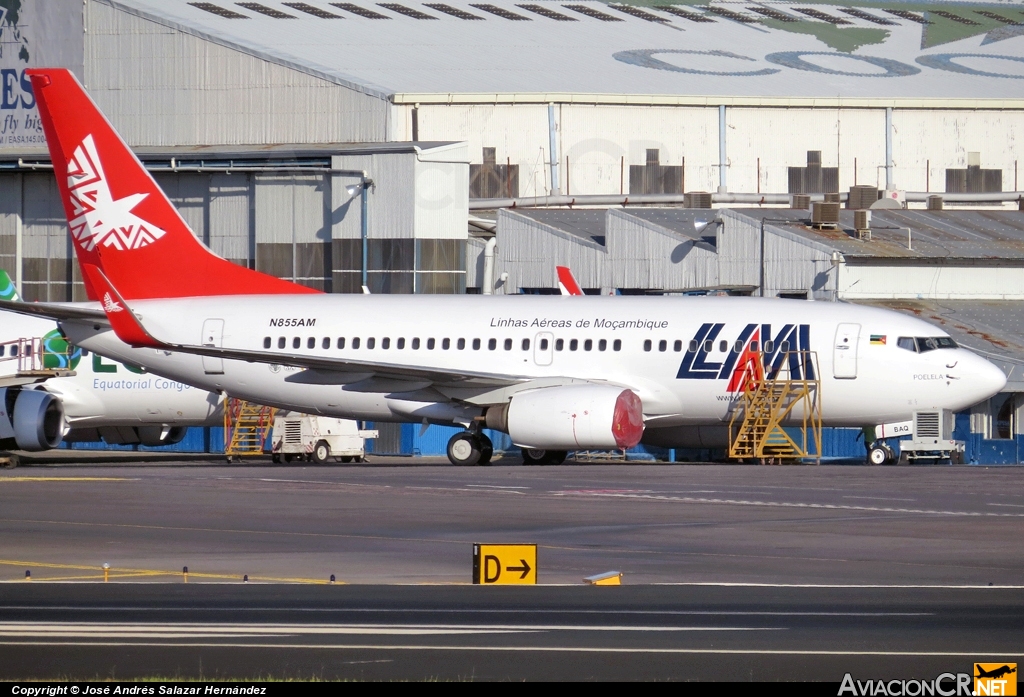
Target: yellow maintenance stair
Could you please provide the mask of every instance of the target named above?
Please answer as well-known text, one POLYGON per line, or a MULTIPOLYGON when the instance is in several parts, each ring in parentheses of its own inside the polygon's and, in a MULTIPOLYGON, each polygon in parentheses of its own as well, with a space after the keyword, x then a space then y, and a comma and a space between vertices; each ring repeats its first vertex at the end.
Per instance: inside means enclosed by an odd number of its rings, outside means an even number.
POLYGON ((273 425, 277 409, 230 397, 225 400, 224 421, 225 455, 229 462, 235 457, 265 455, 264 445, 273 425))
POLYGON ((738 369, 745 371, 739 380, 740 398, 733 411, 730 421, 729 457, 736 459, 756 459, 762 461, 792 460, 813 457, 820 463, 821 449, 821 389, 816 354, 810 351, 795 351, 784 354, 774 375, 765 375, 760 356, 738 369), (794 438, 793 431, 800 433, 794 438), (788 433, 784 424, 791 429, 788 433))

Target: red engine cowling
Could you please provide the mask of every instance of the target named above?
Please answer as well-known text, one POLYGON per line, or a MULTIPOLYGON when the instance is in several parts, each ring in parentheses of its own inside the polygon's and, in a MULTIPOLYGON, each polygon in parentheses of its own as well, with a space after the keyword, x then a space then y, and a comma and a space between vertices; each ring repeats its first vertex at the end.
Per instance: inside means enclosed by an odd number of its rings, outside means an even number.
POLYGON ((536 389, 515 394, 508 405, 491 408, 487 414, 487 426, 508 432, 516 446, 552 450, 607 449, 628 449, 638 444, 644 431, 642 404, 640 398, 632 390, 606 385, 580 385, 536 389))

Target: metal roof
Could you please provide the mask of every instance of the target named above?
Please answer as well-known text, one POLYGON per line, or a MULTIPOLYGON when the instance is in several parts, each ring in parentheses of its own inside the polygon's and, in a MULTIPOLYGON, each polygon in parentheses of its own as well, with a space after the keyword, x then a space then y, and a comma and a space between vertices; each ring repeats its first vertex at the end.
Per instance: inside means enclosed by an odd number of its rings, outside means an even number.
POLYGON ((543 224, 549 226, 604 247, 606 242, 605 210, 533 210, 517 209, 517 213, 543 224))
POLYGON ((834 230, 810 228, 810 211, 782 209, 732 209, 736 213, 755 219, 788 219, 794 223, 767 222, 765 228, 777 233, 793 235, 842 254, 847 264, 870 264, 929 265, 933 264, 1024 265, 1024 212, 951 210, 935 211, 913 210, 871 210, 871 241, 859 240, 853 227, 854 210, 841 210, 839 228, 834 230))
POLYGON ((715 211, 703 209, 661 208, 624 208, 619 210, 626 215, 641 219, 673 233, 684 236, 689 239, 702 240, 714 232, 714 226, 710 226, 698 231, 695 225, 699 221, 706 223, 715 220, 715 211))
POLYGON ((1000 100, 1017 105, 1024 96, 1024 34, 1018 26, 975 13, 966 4, 942 3, 943 11, 971 15, 972 26, 930 12, 895 14, 872 8, 869 20, 838 5, 815 5, 815 14, 800 13, 800 3, 772 3, 773 12, 786 16, 785 20, 748 12, 748 3, 715 3, 708 8, 679 5, 674 12, 652 7, 641 10, 597 2, 491 3, 397 3, 410 12, 388 9, 396 3, 280 2, 242 3, 221 1, 189 3, 185 0, 97 0, 182 31, 378 96, 404 102, 430 99, 453 101, 483 95, 498 102, 540 94, 552 101, 602 101, 601 95, 712 96, 774 99, 782 103, 795 99, 825 100, 820 104, 879 99, 901 104, 913 100, 1000 100))
POLYGON ((923 319, 937 325, 947 332, 961 345, 971 349, 990 359, 1008 374, 1008 390, 1024 390, 1024 303, 1013 301, 914 301, 877 301, 860 303, 894 310, 923 319))

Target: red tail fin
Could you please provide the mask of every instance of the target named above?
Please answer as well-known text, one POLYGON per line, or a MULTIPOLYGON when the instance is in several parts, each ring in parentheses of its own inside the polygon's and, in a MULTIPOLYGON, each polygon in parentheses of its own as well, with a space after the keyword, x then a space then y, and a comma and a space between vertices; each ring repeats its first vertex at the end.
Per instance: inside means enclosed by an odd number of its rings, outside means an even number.
POLYGON ((569 268, 564 266, 556 266, 560 289, 563 295, 583 296, 584 294, 569 268))
MULTIPOLYGON (((159 298, 223 295, 314 293, 318 291, 239 266, 217 256, 199 242, 159 187, 85 92, 72 73, 64 69, 33 69, 26 71, 30 76, 72 237, 80 263, 98 266, 126 299, 159 298)), ((101 295, 89 275, 84 275, 87 293, 94 300, 101 295)))

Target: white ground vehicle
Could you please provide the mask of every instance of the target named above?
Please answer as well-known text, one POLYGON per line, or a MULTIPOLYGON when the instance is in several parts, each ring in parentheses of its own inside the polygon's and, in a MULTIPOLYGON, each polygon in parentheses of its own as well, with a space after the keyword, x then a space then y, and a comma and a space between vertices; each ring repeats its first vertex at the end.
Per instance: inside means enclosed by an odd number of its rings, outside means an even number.
POLYGON ((273 427, 272 450, 274 462, 306 459, 322 464, 332 457, 342 462, 363 461, 365 454, 365 440, 378 438, 378 431, 359 429, 358 422, 353 420, 310 415, 293 412, 281 412, 276 416, 273 427))

